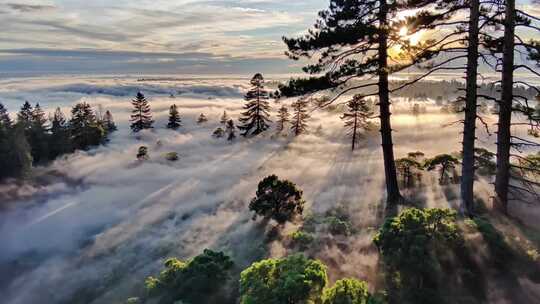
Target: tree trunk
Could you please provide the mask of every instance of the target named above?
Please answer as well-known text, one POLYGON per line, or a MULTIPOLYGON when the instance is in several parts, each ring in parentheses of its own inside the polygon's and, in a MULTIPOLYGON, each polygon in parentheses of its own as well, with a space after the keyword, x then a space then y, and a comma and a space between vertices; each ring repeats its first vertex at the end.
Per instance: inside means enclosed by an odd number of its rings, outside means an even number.
POLYGON ((356 150, 355 149, 357 134, 357 123, 358 115, 359 114, 355 113, 355 117, 353 129, 352 147, 352 151, 356 150))
POLYGON ((387 205, 393 205, 398 204, 402 199, 399 189, 394 158, 392 135, 392 131, 390 119, 391 115, 390 110, 389 85, 388 80, 388 55, 387 51, 388 47, 387 37, 388 23, 388 5, 386 0, 380 0, 379 15, 379 46, 378 51, 379 85, 379 99, 380 115, 382 147, 383 151, 387 196, 387 205))
POLYGON ((469 32, 468 43, 468 56, 466 76, 466 101, 462 149, 463 155, 461 189, 461 212, 472 216, 474 210, 474 179, 475 171, 474 167, 475 159, 475 149, 477 109, 477 83, 479 32, 479 0, 472 0, 470 4, 469 32))
POLYGON ((503 52, 502 91, 499 107, 499 114, 497 138, 497 168, 495 184, 495 191, 494 208, 507 215, 508 196, 510 173, 510 157, 511 135, 511 123, 513 96, 514 47, 515 47, 514 39, 515 25, 515 0, 506 0, 505 30, 503 52))

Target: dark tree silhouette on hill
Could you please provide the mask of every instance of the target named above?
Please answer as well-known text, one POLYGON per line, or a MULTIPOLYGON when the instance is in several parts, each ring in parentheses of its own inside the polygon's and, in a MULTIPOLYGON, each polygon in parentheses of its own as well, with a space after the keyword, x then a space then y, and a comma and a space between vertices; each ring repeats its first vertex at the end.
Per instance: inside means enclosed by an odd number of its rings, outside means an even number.
POLYGON ((153 128, 153 123, 151 111, 149 104, 144 95, 140 92, 138 92, 135 99, 132 100, 133 108, 130 123, 131 121, 131 128, 133 132, 138 132, 145 129, 149 129, 153 128))
POLYGON ((226 124, 226 128, 225 132, 227 135, 227 140, 229 141, 233 141, 236 137, 236 127, 233 120, 231 118, 226 124))
POLYGON ((246 104, 244 107, 245 112, 242 113, 242 117, 239 119, 241 124, 237 127, 242 131, 242 136, 254 136, 266 131, 269 127, 268 123, 270 122, 269 115, 270 106, 268 102, 269 96, 268 92, 264 88, 264 77, 258 73, 253 76, 250 82, 252 87, 245 95, 246 104))
POLYGON ((290 115, 286 106, 284 105, 283 105, 279 108, 278 113, 278 118, 276 124, 276 130, 280 133, 284 130, 286 125, 290 120, 290 115))
POLYGON ((352 138, 352 150, 354 151, 356 145, 359 139, 360 134, 359 133, 360 129, 369 129, 369 121, 374 114, 368 102, 360 95, 355 95, 352 100, 347 103, 348 112, 344 113, 341 118, 345 121, 345 127, 349 130, 349 134, 352 138))
POLYGON ((71 118, 69 122, 69 128, 72 141, 75 149, 80 149, 85 150, 92 146, 98 145, 104 142, 106 138, 106 133, 102 126, 98 122, 94 112, 88 103, 83 102, 75 105, 71 111, 71 118))
POLYGON ((207 117, 203 114, 205 113, 201 113, 197 120, 197 124, 202 124, 207 122, 208 121, 207 117))
POLYGON ((31 147, 31 151, 34 163, 41 163, 49 159, 49 130, 47 124, 47 119, 45 113, 42 109, 38 102, 33 109, 31 115, 30 129, 26 132, 28 141, 31 147))
POLYGON ((224 111, 223 114, 220 119, 220 123, 225 126, 229 120, 229 118, 226 111, 224 111))
POLYGON ((169 117, 168 121, 167 128, 175 130, 176 130, 183 125, 181 125, 181 120, 176 104, 174 104, 170 106, 169 113, 169 117))
POLYGON ((59 156, 73 151, 70 135, 69 128, 66 118, 64 114, 58 106, 50 119, 51 123, 51 127, 50 132, 51 132, 50 141, 50 147, 49 151, 50 155, 50 159, 54 159, 59 156))
POLYGON ((33 107, 31 105, 28 101, 25 101, 23 105, 17 115, 17 124, 21 126, 25 131, 27 131, 31 128, 33 107))
POLYGON ((307 131, 307 121, 310 117, 307 110, 308 104, 308 100, 305 98, 301 98, 292 104, 293 114, 291 124, 291 129, 295 136, 299 136, 307 131))
POLYGON ((107 133, 111 133, 117 130, 117 127, 114 121, 114 119, 112 113, 108 110, 107 110, 104 115, 102 119, 102 123, 103 127, 107 133))
POLYGON ((11 128, 13 124, 13 123, 6 108, 5 107, 1 102, 0 105, 0 128, 7 129, 11 128))

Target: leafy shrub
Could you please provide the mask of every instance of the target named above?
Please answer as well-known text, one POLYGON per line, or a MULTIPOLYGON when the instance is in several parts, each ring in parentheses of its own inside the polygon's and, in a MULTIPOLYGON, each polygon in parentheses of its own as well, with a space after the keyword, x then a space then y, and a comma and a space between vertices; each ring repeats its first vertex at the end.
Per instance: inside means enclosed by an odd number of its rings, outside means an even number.
POLYGON ((303 231, 295 231, 297 232, 293 232, 290 236, 294 245, 297 245, 301 249, 305 249, 314 241, 314 237, 310 234, 303 231))
POLYGON ((146 289, 151 297, 156 297, 160 298, 160 303, 171 303, 180 300, 190 303, 200 303, 208 301, 225 284, 229 277, 229 271, 233 267, 233 263, 229 257, 222 252, 216 252, 206 249, 203 253, 195 257, 187 263, 175 258, 168 259, 164 264, 165 268, 157 277, 148 277, 145 282, 146 289))
POLYGON ((397 289, 401 289, 405 302, 418 303, 432 303, 437 302, 437 269, 439 265, 435 251, 439 250, 446 251, 453 246, 459 244, 461 240, 456 222, 456 212, 449 209, 429 209, 423 210, 412 208, 404 211, 396 217, 387 220, 374 238, 374 242, 378 248, 388 269, 392 276, 397 289))
POLYGON ((320 302, 323 290, 327 283, 326 266, 319 261, 308 259, 302 255, 294 255, 281 259, 269 259, 260 261, 253 264, 241 273, 240 284, 240 304, 271 304, 294 303, 316 303, 320 302))
POLYGON ((265 178, 259 183, 255 198, 253 198, 249 205, 249 209, 255 212, 255 217, 258 215, 267 218, 271 218, 281 224, 293 220, 296 215, 302 214, 305 201, 302 198, 303 192, 297 188, 295 184, 287 180, 280 180, 276 175, 272 175, 265 178))
POLYGON ((374 298, 369 294, 366 282, 350 278, 346 278, 336 281, 334 286, 325 290, 323 296, 323 304, 375 304, 376 302, 374 298))
POLYGON ((336 217, 329 217, 325 220, 327 224, 328 222, 328 229, 331 234, 336 235, 343 235, 347 236, 351 234, 352 229, 350 223, 347 221, 342 220, 336 217))
POLYGON ((166 154, 165 155, 165 159, 169 161, 177 161, 179 160, 179 156, 177 152, 170 152, 166 154))
POLYGON ((138 149, 137 158, 139 160, 148 160, 149 158, 148 151, 148 147, 144 146, 140 146, 138 149))

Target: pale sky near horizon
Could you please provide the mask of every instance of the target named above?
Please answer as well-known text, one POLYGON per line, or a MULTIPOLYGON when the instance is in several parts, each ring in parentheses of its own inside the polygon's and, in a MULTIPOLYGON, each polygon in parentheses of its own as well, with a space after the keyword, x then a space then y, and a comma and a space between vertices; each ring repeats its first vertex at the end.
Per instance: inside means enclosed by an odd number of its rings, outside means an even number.
MULTIPOLYGON (((0 0, 0 75, 11 74, 111 74, 239 74, 259 71, 274 74, 299 73, 299 64, 289 60, 283 54, 285 47, 281 40, 282 35, 296 36, 312 26, 319 10, 328 7, 328 0, 131 0, 0 0)), ((531 8, 530 0, 517 1, 520 5, 524 5, 540 16, 540 7, 531 8)))

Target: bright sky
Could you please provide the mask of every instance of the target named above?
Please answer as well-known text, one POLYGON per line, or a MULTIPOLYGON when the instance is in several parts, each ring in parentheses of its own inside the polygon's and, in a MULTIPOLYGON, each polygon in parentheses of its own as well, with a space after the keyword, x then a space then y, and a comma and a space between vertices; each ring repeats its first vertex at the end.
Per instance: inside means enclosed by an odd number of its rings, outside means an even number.
MULTIPOLYGON (((283 56, 284 47, 280 36, 297 35, 311 26, 315 20, 317 11, 327 7, 329 0, 219 0, 215 1, 189 0, 0 0, 0 73, 46 74, 51 73, 127 73, 150 74, 156 73, 197 74, 239 74, 260 71, 266 73, 281 74, 299 71, 298 65, 283 56)), ((522 0, 521 5, 529 5, 529 0, 522 0)), ((540 14, 540 8, 533 9, 540 14)))

